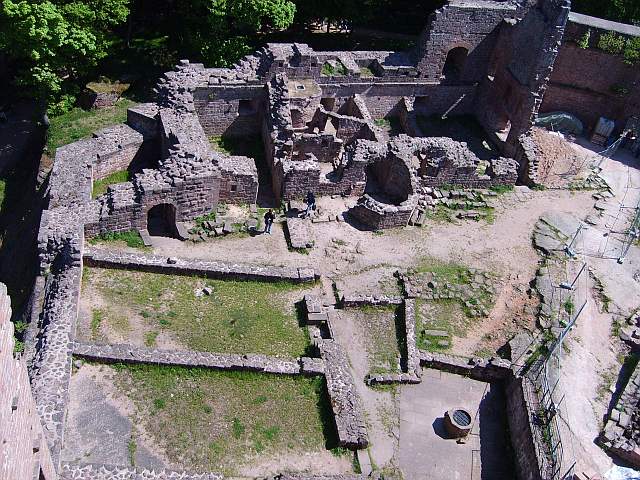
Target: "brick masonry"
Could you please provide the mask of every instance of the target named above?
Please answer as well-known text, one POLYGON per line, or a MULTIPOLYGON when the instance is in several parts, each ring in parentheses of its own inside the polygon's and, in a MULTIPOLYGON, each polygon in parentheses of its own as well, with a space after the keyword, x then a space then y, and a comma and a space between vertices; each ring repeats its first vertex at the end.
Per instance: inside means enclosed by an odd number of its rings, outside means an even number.
POLYGON ((57 477, 32 393, 24 360, 14 356, 14 329, 11 320, 11 307, 5 284, 0 284, 0 448, 0 478, 10 480, 55 480, 57 477))

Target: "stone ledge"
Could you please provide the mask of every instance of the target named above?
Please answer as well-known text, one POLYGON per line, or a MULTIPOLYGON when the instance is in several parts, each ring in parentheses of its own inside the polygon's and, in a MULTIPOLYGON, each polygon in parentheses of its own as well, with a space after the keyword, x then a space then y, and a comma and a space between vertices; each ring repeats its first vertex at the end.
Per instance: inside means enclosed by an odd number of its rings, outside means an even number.
POLYGON ((306 358, 281 358, 258 354, 226 354, 205 352, 153 349, 122 344, 107 344, 103 345, 73 342, 73 354, 87 359, 110 362, 145 363, 168 366, 178 366, 198 368, 209 368, 223 370, 239 370, 288 375, 322 375, 324 369, 319 363, 320 359, 306 358))
POLYGON ((170 258, 150 254, 117 252, 108 250, 86 248, 83 257, 86 265, 97 267, 126 269, 160 273, 170 273, 180 275, 200 275, 215 279, 226 279, 272 281, 287 281, 296 283, 313 282, 318 278, 313 269, 309 267, 286 267, 251 265, 194 259, 170 258))
POLYGON ((138 468, 100 464, 85 464, 63 463, 60 474, 60 480, 222 480, 225 476, 215 473, 201 473, 199 474, 162 469, 158 471, 138 468))
POLYGON ((401 305, 403 302, 403 298, 399 296, 371 295, 352 295, 346 296, 341 297, 340 304, 343 307, 358 307, 368 305, 374 306, 397 305, 401 305))

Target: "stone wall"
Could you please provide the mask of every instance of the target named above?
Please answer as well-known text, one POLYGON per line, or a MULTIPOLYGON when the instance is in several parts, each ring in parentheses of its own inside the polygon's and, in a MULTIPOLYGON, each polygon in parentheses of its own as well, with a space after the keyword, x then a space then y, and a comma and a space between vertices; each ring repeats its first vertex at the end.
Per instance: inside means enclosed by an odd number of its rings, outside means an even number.
POLYGON ((640 438, 638 426, 639 420, 638 415, 640 400, 640 366, 636 365, 607 418, 603 431, 598 439, 598 443, 603 446, 606 450, 630 463, 635 468, 640 468, 640 438))
POLYGON ((626 64, 622 55, 609 54, 597 48, 601 36, 609 33, 613 33, 624 38, 640 37, 640 28, 571 13, 565 34, 541 108, 541 112, 565 111, 575 115, 582 121, 588 133, 592 131, 600 116, 615 120, 617 129, 622 129, 630 116, 640 112, 640 92, 636 87, 640 80, 640 69, 635 65, 626 64), (584 39, 589 31, 588 48, 582 48, 577 44, 584 39))
POLYGON ((349 371, 349 360, 342 346, 334 340, 322 340, 319 345, 321 357, 324 362, 324 367, 328 393, 330 398, 336 424, 340 446, 353 449, 362 449, 367 447, 369 443, 361 399, 358 394, 352 377, 349 371))
POLYGON ((460 47, 467 49, 468 54, 464 67, 457 80, 461 83, 474 83, 480 81, 487 71, 495 41, 494 33, 504 19, 515 16, 516 8, 509 2, 500 3, 496 2, 478 4, 474 2, 460 3, 446 5, 432 14, 418 42, 419 55, 418 70, 421 76, 433 82, 440 82, 443 77, 443 71, 448 54, 453 48, 460 47))
POLYGON ((11 320, 11 308, 5 285, 0 283, 0 448, 0 478, 10 480, 55 480, 57 477, 41 423, 32 394, 25 361, 14 357, 14 329, 11 320))
POLYGON ((318 359, 305 357, 296 359, 290 358, 274 357, 258 354, 225 354, 206 352, 152 349, 123 344, 108 344, 104 345, 75 342, 72 347, 74 355, 92 360, 104 362, 145 363, 166 366, 176 366, 196 368, 208 368, 220 370, 249 371, 264 373, 288 375, 322 375, 324 371, 323 363, 318 359))
POLYGON ((140 158, 144 153, 142 147, 144 139, 142 134, 125 124, 104 128, 94 134, 96 147, 96 157, 93 163, 93 169, 92 171, 94 180, 101 179, 116 171, 127 170, 132 163, 142 163, 144 159, 140 158))
POLYGON ((84 261, 86 265, 104 268, 111 268, 190 276, 198 275, 213 279, 225 279, 270 281, 274 282, 285 281, 297 283, 314 282, 317 278, 313 268, 303 267, 282 267, 253 265, 171 257, 169 259, 155 255, 140 253, 127 253, 102 249, 86 249, 84 253, 84 261))
POLYGON ((519 480, 542 480, 541 471, 541 466, 533 439, 534 435, 531 423, 534 411, 534 406, 529 404, 523 389, 524 378, 512 378, 506 384, 507 412, 507 416, 517 474, 519 480))
POLYGON ((96 464, 63 463, 62 467, 60 480, 221 480, 224 478, 222 474, 208 473, 202 473, 194 474, 181 471, 175 471, 164 469, 156 471, 141 468, 96 464))

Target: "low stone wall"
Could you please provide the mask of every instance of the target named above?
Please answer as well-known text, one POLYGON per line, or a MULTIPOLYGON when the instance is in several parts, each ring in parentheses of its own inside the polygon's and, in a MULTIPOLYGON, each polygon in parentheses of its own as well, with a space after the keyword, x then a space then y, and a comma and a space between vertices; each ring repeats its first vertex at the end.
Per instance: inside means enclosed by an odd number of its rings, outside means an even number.
POLYGON ((223 370, 239 370, 288 375, 321 375, 323 371, 322 363, 319 359, 307 358, 284 358, 255 354, 226 354, 191 351, 153 349, 121 344, 92 344, 76 342, 73 345, 73 354, 87 359, 105 362, 144 363, 167 366, 177 366, 199 368, 209 368, 223 370))
POLYGON ((42 328, 37 339, 37 351, 29 371, 32 390, 54 463, 57 464, 63 443, 65 419, 71 373, 71 340, 75 326, 82 268, 78 266, 66 267, 61 271, 50 274, 47 279, 42 316, 42 328))
POLYGON ((497 358, 493 359, 472 358, 462 357, 440 353, 430 352, 422 350, 418 350, 421 365, 426 367, 460 375, 468 376, 474 379, 485 382, 491 382, 505 380, 514 376, 511 368, 511 363, 505 360, 497 358))
POLYGON ((333 340, 322 340, 319 345, 320 353, 325 365, 325 374, 328 392, 336 424, 340 446, 355 449, 362 449, 367 447, 369 442, 361 399, 357 392, 353 379, 349 371, 349 360, 341 345, 333 340))
POLYGON ((221 474, 211 473, 204 473, 196 474, 163 469, 158 471, 139 468, 126 467, 100 464, 86 464, 64 463, 60 473, 60 480, 221 480, 225 477, 221 474))
POLYGON ((404 301, 402 297, 398 296, 374 295, 345 295, 340 298, 340 307, 359 307, 368 305, 373 306, 402 305, 403 301, 404 301))
POLYGON ((296 283, 313 282, 317 278, 313 269, 306 267, 289 267, 263 266, 181 258, 170 258, 140 253, 130 253, 118 252, 100 249, 86 249, 84 253, 85 265, 97 267, 135 270, 149 272, 182 275, 199 275, 214 279, 258 280, 263 281, 287 281, 296 283))
POLYGON ((416 303, 415 299, 406 299, 404 302, 404 314, 405 334, 407 361, 407 372, 418 377, 421 377, 420 355, 419 355, 416 343, 416 303))

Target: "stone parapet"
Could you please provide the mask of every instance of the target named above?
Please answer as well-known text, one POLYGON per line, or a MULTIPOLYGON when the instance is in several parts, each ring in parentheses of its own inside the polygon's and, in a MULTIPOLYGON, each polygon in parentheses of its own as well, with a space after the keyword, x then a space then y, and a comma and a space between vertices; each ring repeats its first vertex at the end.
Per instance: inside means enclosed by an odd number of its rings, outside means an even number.
POLYGON ((264 266, 182 258, 170 258, 140 253, 128 253, 112 251, 104 249, 86 249, 84 253, 84 260, 86 265, 106 268, 113 268, 182 275, 199 275, 214 279, 230 279, 268 281, 285 281, 297 283, 312 282, 317 278, 313 269, 306 267, 290 267, 264 266))

